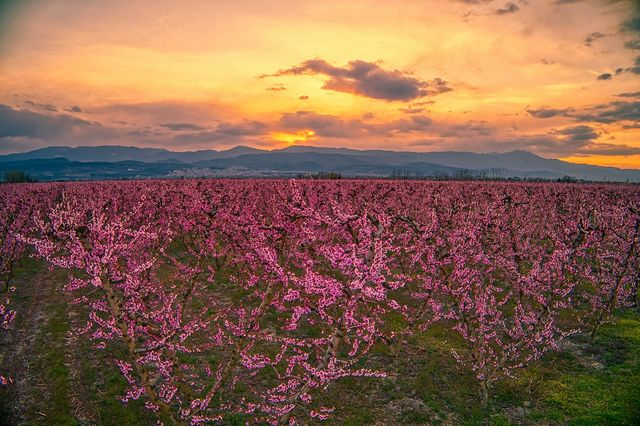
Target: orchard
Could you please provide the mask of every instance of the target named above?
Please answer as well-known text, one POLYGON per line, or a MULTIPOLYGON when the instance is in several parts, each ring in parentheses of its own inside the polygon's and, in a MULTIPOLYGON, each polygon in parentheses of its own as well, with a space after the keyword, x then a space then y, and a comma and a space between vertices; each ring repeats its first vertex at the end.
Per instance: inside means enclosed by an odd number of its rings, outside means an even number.
MULTIPOLYGON (((506 383, 515 383, 568 347, 597 348, 601 331, 625 318, 638 326, 640 267, 640 187, 628 185, 360 180, 162 180, 148 181, 0 185, 0 339, 5 347, 0 358, 1 395, 8 401, 24 375, 11 351, 19 343, 20 323, 32 315, 21 295, 39 284, 23 265, 40 268, 40 276, 55 276, 65 282, 56 297, 81 317, 69 322, 65 337, 82 343, 119 373, 125 386, 113 399, 144 412, 145 420, 167 424, 342 424, 350 405, 334 395, 346 383, 364 390, 401 382, 404 362, 442 362, 469 378, 472 386, 462 399, 479 408, 484 423, 501 414, 499 404, 506 383), (442 336, 449 346, 433 350, 433 335, 442 336)), ((436 417, 458 423, 454 414, 427 415, 421 423, 437 423, 436 417)), ((448 373, 445 369, 429 373, 431 383, 443 383, 448 373)), ((395 400, 413 399, 394 386, 395 400)))

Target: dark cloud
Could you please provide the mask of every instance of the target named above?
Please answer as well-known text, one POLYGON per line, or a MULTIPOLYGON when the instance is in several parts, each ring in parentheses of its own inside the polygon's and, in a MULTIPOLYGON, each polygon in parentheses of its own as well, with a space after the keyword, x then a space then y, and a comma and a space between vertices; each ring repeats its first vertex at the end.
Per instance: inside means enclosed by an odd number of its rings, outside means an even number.
POLYGON ((226 108, 212 102, 184 102, 172 101, 164 102, 131 103, 118 103, 92 107, 92 112, 98 116, 105 116, 111 119, 115 119, 127 121, 131 123, 154 125, 157 123, 188 123, 193 121, 204 122, 214 122, 218 121, 226 108))
POLYGON ((303 100, 308 100, 309 98, 309 96, 305 95, 303 95, 298 97, 300 98, 298 99, 303 100))
POLYGON ((46 111, 53 112, 57 112, 58 110, 56 106, 51 104, 47 104, 35 102, 30 100, 26 100, 25 102, 26 104, 46 111))
POLYGON ((414 115, 407 119, 402 119, 394 121, 374 127, 370 130, 378 131, 382 133, 409 133, 426 131, 432 126, 433 122, 431 118, 423 115, 414 115))
POLYGON ((394 120, 387 122, 371 122, 376 117, 370 113, 365 114, 362 119, 354 119, 346 120, 334 115, 319 114, 312 111, 298 111, 294 113, 283 113, 277 124, 277 129, 293 132, 308 129, 313 130, 319 137, 342 138, 350 138, 360 136, 390 136, 425 131, 432 127, 432 120, 428 117, 421 115, 414 115, 405 119, 394 120))
POLYGON ((423 106, 435 104, 435 101, 433 100, 425 100, 421 101, 413 102, 409 105, 414 106, 423 106))
POLYGON ((485 121, 470 121, 466 123, 452 125, 440 133, 440 137, 466 137, 491 136, 494 132, 494 128, 487 125, 485 121))
MULTIPOLYGON (((640 2, 636 1, 633 1, 634 8, 633 15, 622 23, 620 29, 624 36, 625 35, 631 33, 636 36, 634 40, 629 40, 625 42, 624 47, 634 51, 640 50, 640 39, 637 37, 640 33, 640 2)), ((634 66, 624 69, 624 72, 629 72, 635 74, 640 74, 640 55, 634 59, 634 66)))
POLYGON ((124 133, 125 136, 130 136, 138 138, 157 138, 161 137, 166 136, 166 133, 162 131, 145 129, 139 129, 135 130, 131 130, 124 133))
POLYGON ((569 140, 574 141, 585 141, 594 140, 600 137, 593 127, 585 125, 580 125, 578 126, 568 127, 557 131, 558 134, 566 136, 569 140))
POLYGON ((621 93, 617 95, 618 97, 633 98, 640 98, 640 91, 636 92, 629 92, 621 93))
POLYGON ((306 129, 312 129, 318 136, 331 137, 351 137, 363 132, 362 123, 358 120, 347 121, 333 115, 320 114, 310 111, 298 111, 294 113, 283 113, 278 123, 278 127, 287 131, 296 131, 306 129))
POLYGON ((606 37, 606 35, 602 33, 598 32, 592 32, 585 37, 584 43, 586 46, 591 47, 594 41, 606 37))
POLYGON ((619 144, 601 143, 596 144, 588 145, 578 150, 577 154, 596 155, 610 155, 614 156, 623 155, 635 155, 640 154, 640 148, 631 146, 625 144, 617 145, 619 144))
POLYGON ((253 136, 263 134, 267 130, 268 126, 264 123, 252 120, 246 120, 236 123, 221 123, 216 126, 215 131, 218 133, 229 136, 253 136))
POLYGON ((640 74, 640 55, 636 57, 634 61, 634 66, 630 68, 626 69, 626 71, 636 74, 640 74))
POLYGON ((502 145, 506 147, 510 150, 519 149, 530 151, 543 155, 554 156, 581 155, 629 155, 640 154, 640 148, 622 144, 615 144, 596 142, 598 136, 596 132, 588 126, 576 126, 572 127, 553 131, 548 134, 534 135, 529 135, 500 141, 496 141, 498 146, 502 145))
POLYGON ((514 13, 520 10, 519 6, 514 3, 510 2, 508 3, 507 3, 501 8, 495 10, 495 14, 500 15, 502 15, 514 13))
POLYGON ((416 114, 421 113, 425 111, 425 108, 419 107, 416 108, 412 107, 409 107, 405 108, 399 108, 399 112, 400 111, 406 114, 416 114))
POLYGON ((9 137, 25 137, 47 139, 52 139, 71 134, 82 128, 101 127, 98 123, 86 121, 69 115, 50 115, 22 109, 15 109, 7 105, 0 104, 0 138, 9 137))
POLYGON ((268 91, 284 91, 288 89, 282 85, 273 85, 275 86, 271 86, 265 89, 268 91))
POLYGON ((174 131, 196 131, 205 130, 206 128, 195 124, 189 123, 176 122, 174 123, 166 123, 160 124, 160 126, 168 129, 174 131))
POLYGON ((577 121, 582 122, 614 123, 627 121, 632 122, 636 122, 640 121, 640 101, 629 102, 623 101, 614 101, 608 103, 596 105, 568 115, 577 121))
MULTIPOLYGON (((619 122, 625 124, 629 124, 629 122, 640 122, 640 101, 613 101, 611 102, 590 106, 577 110, 572 108, 562 109, 556 109, 543 107, 539 109, 527 109, 528 113, 536 118, 567 117, 574 119, 575 121, 585 123, 590 122, 610 124, 619 122)), ((620 93, 618 96, 628 98, 640 97, 640 92, 620 93)))
POLYGON ((637 15, 632 17, 628 19, 623 22, 621 27, 622 31, 629 32, 633 32, 640 33, 640 14, 637 15))
POLYGON ((19 109, 6 105, 0 104, 0 152, 6 153, 24 151, 52 145, 92 145, 108 143, 122 143, 122 131, 103 126, 100 122, 85 120, 66 114, 33 111, 28 109, 19 109))
POLYGON ((585 0, 555 0, 554 3, 555 4, 569 4, 578 3, 583 1, 585 0))
POLYGON ((207 131, 189 132, 181 132, 172 136, 168 139, 166 139, 168 145, 171 146, 189 144, 193 145, 214 143, 219 144, 222 142, 229 142, 238 141, 238 138, 225 138, 225 136, 214 130, 205 130, 207 131))
MULTIPOLYGON (((640 55, 635 58, 633 67, 621 68, 617 68, 615 71, 615 76, 619 75, 623 73, 627 73, 640 74, 640 55)), ((610 73, 605 73, 600 75, 597 79, 600 80, 611 80, 612 76, 610 73)))
POLYGON ((220 145, 230 145, 244 143, 256 143, 258 140, 254 138, 264 136, 268 131, 270 127, 261 122, 245 120, 240 122, 223 122, 214 127, 199 131, 186 131, 175 134, 168 140, 172 144, 183 144, 188 143, 195 144, 212 143, 214 142, 220 145))
POLYGON ((79 113, 83 112, 82 110, 79 106, 75 105, 65 109, 64 111, 69 112, 79 113))
POLYGON ((322 59, 312 59, 304 62, 298 66, 280 70, 273 74, 260 76, 260 78, 279 76, 322 75, 328 78, 322 87, 323 89, 353 94, 361 96, 389 101, 407 101, 430 95, 435 95, 451 91, 444 80, 437 78, 430 81, 424 81, 398 70, 385 70, 375 63, 358 60, 349 62, 346 66, 342 67, 335 66, 322 59))
POLYGON ((632 40, 625 42, 624 47, 625 45, 625 48, 633 50, 640 50, 640 39, 635 39, 637 40, 632 40))
POLYGON ((543 107, 539 109, 525 109, 531 116, 538 118, 550 118, 558 116, 566 116, 572 109, 556 109, 543 107))

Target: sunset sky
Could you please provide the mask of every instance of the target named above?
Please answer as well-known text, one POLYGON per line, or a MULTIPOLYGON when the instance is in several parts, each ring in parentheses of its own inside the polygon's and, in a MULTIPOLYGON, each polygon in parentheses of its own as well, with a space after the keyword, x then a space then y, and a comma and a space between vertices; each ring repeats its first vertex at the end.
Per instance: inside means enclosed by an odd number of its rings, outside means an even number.
POLYGON ((171 150, 224 149, 241 145, 272 149, 294 144, 416 151, 459 150, 481 152, 527 150, 543 156, 584 163, 640 168, 640 2, 628 0, 393 0, 311 1, 169 0, 17 0, 0 2, 0 153, 20 152, 51 145, 123 145, 166 148, 171 150))

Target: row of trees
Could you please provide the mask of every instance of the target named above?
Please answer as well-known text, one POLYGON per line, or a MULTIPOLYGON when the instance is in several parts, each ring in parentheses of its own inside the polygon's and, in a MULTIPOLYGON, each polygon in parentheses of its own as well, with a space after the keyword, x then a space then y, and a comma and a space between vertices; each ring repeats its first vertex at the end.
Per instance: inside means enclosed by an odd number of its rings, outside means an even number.
MULTIPOLYGON (((333 408, 322 405, 322 390, 342 377, 384 377, 388 372, 363 368, 373 344, 395 344, 400 351, 402 338, 440 323, 463 338, 465 349, 451 355, 476 374, 481 401, 488 404, 493 383, 557 347, 558 340, 580 329, 595 337, 599 328, 617 308, 638 305, 640 194, 637 187, 515 184, 364 181, 188 181, 51 184, 2 187, 3 214, 19 220, 4 219, 2 255, 8 271, 26 247, 56 267, 68 270, 71 277, 66 288, 88 310, 86 326, 74 332, 90 337, 97 349, 126 354, 114 360, 130 385, 122 400, 143 399, 147 408, 169 423, 208 423, 242 412, 254 420, 288 425, 309 418, 328 418, 333 408), (401 318, 402 328, 388 324, 391 316, 401 318)), ((14 313, 3 303, 2 311, 9 323, 14 313)))
POLYGON ((4 177, 3 182, 6 183, 20 183, 35 182, 36 180, 31 176, 27 174, 23 171, 8 171, 4 173, 4 177))

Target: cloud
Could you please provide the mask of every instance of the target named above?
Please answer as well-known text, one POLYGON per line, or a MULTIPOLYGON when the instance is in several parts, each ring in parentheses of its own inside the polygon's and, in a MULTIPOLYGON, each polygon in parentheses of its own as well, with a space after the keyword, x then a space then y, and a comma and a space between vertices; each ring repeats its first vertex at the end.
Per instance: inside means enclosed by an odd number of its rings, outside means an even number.
POLYGON ((166 123, 160 124, 160 126, 168 129, 174 131, 194 131, 205 130, 206 128, 195 124, 189 123, 176 122, 174 123, 166 123))
POLYGON ((606 37, 606 35, 602 33, 598 32, 592 32, 585 37, 584 43, 586 46, 591 47, 594 41, 606 37))
POLYGON ((211 128, 206 128, 202 127, 196 131, 182 131, 174 134, 167 140, 171 144, 201 144, 216 143, 216 145, 234 145, 246 143, 260 144, 260 138, 264 136, 268 133, 269 127, 267 124, 257 121, 246 120, 238 122, 222 122, 211 128))
POLYGON ((501 8, 495 10, 495 14, 500 15, 502 15, 514 13, 520 10, 519 6, 514 3, 510 2, 508 3, 507 3, 501 8))
POLYGON ((566 116, 567 113, 571 111, 571 109, 556 109, 543 107, 539 109, 525 109, 531 116, 538 118, 550 118, 558 116, 566 116))
POLYGON ((268 126, 266 124, 259 121, 251 120, 245 120, 237 123, 221 123, 216 126, 215 131, 221 134, 229 136, 252 136, 264 134, 267 130, 268 126))
POLYGON ((83 112, 82 110, 79 106, 75 105, 65 109, 64 111, 69 112, 79 113, 83 112))
POLYGON ((627 32, 633 32, 640 33, 640 14, 637 15, 632 17, 628 19, 623 22, 621 27, 622 31, 627 32))
POLYGON ((596 144, 588 145, 578 150, 577 154, 594 155, 609 155, 613 156, 626 155, 636 155, 640 154, 640 148, 631 146, 625 144, 617 145, 619 144, 601 143, 596 144))
POLYGON ((567 4, 571 4, 578 3, 583 1, 585 0, 555 0, 554 3, 555 4, 560 5, 567 4))
POLYGON ((58 110, 56 106, 51 104, 47 104, 35 102, 30 100, 26 100, 25 102, 26 104, 46 111, 53 112, 57 112, 58 110))
POLYGON ((309 96, 305 95, 303 95, 298 97, 300 98, 298 99, 303 100, 308 100, 309 98, 309 96))
POLYGON ((569 140, 574 141, 588 141, 597 139, 599 136, 593 127, 585 125, 580 125, 578 126, 568 127, 557 131, 557 135, 558 134, 566 136, 569 140))
POLYGON ((497 141, 496 145, 505 147, 511 150, 516 149, 520 149, 534 152, 543 155, 555 157, 561 156, 592 155, 609 155, 613 156, 622 155, 631 155, 640 154, 640 148, 622 144, 600 143, 596 141, 598 134, 587 126, 576 126, 563 129, 552 131, 548 134, 531 135, 527 135, 505 140, 497 141))
POLYGON ((437 78, 430 81, 424 81, 398 70, 386 70, 376 63, 359 60, 352 61, 343 67, 334 66, 322 59, 308 60, 297 66, 280 70, 273 74, 260 76, 260 78, 283 76, 320 75, 327 77, 322 89, 352 94, 375 99, 381 99, 387 101, 407 101, 431 95, 441 94, 452 90, 443 79, 437 78))
POLYGON ((402 133, 406 133, 423 132, 429 130, 433 124, 433 120, 427 116, 421 115, 413 115, 409 118, 396 120, 386 123, 375 125, 369 128, 370 132, 382 134, 386 135, 402 133))
POLYGON ((271 86, 265 89, 268 91, 284 91, 288 89, 282 85, 273 85, 275 86, 271 86))
POLYGON ((428 117, 421 115, 416 115, 406 118, 384 122, 371 121, 376 117, 372 114, 366 113, 362 119, 344 119, 334 115, 321 114, 311 111, 298 111, 294 113, 284 113, 276 125, 277 129, 292 132, 304 130, 313 130, 317 136, 333 138, 348 138, 370 136, 389 136, 419 132, 428 130, 432 125, 432 120, 428 117))
POLYGON ((92 107, 92 112, 97 116, 102 116, 111 120, 125 120, 131 124, 144 125, 155 125, 158 123, 167 123, 214 122, 227 118, 225 109, 221 105, 210 102, 191 102, 169 101, 161 101, 159 102, 129 103, 116 103, 92 107))
POLYGON ((320 114, 310 111, 299 111, 292 113, 283 113, 277 125, 280 129, 288 131, 296 131, 306 129, 313 130, 318 136, 329 137, 353 137, 363 132, 362 123, 358 120, 347 121, 333 115, 320 114))
POLYGON ((7 105, 0 104, 0 138, 11 137, 25 137, 47 139, 52 139, 76 133, 83 129, 101 127, 98 123, 86 121, 69 115, 49 115, 23 109, 15 109, 7 105))
POLYGON ((633 98, 640 98, 640 91, 636 91, 638 92, 629 92, 621 93, 617 95, 618 97, 633 98))
POLYGON ((616 123, 617 122, 640 122, 640 101, 627 102, 625 101, 613 101, 608 103, 596 105, 568 115, 577 121, 582 122, 616 123))
POLYGON ((628 68, 624 71, 630 72, 636 74, 640 74, 640 55, 636 57, 634 61, 634 66, 630 68, 628 68))
POLYGON ((612 74, 610 73, 602 73, 604 74, 600 74, 597 78, 597 80, 611 80, 612 78, 612 74))
MULTIPOLYGON (((577 110, 572 108, 558 109, 544 107, 539 109, 527 109, 527 112, 534 117, 538 118, 567 117, 571 118, 578 122, 593 122, 609 124, 619 122, 640 122, 640 101, 613 101, 611 102, 589 106, 577 110)), ((628 98, 638 97, 640 92, 620 93, 618 96, 628 98)))
POLYGON ((624 47, 628 49, 635 50, 640 50, 640 39, 635 39, 637 40, 632 40, 625 42, 624 47))
POLYGON ((425 108, 419 107, 413 108, 415 107, 409 107, 405 108, 399 108, 399 112, 400 111, 406 114, 416 114, 421 113, 425 111, 425 108))
POLYGON ((461 124, 455 124, 450 126, 445 130, 440 133, 440 137, 444 137, 448 138, 453 137, 466 137, 491 136, 494 132, 494 128, 487 125, 485 121, 471 121, 461 124))
POLYGON ((123 134, 119 130, 107 127, 98 122, 85 120, 66 114, 33 111, 28 109, 15 108, 8 105, 0 104, 0 152, 15 152, 29 150, 46 146, 59 145, 91 145, 109 143, 121 143, 123 134))

